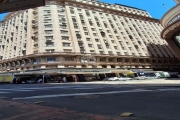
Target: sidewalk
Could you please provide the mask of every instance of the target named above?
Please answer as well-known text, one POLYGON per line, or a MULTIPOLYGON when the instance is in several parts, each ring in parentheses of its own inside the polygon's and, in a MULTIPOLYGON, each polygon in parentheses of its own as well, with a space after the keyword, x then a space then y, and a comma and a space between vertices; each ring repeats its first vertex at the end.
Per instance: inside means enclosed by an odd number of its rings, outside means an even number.
POLYGON ((173 78, 171 79, 154 79, 138 80, 133 80, 117 81, 99 81, 83 82, 79 82, 63 83, 46 83, 49 84, 113 84, 128 85, 145 85, 160 86, 164 85, 168 86, 166 85, 173 86, 180 86, 180 78, 173 78))
POLYGON ((82 113, 75 111, 65 109, 61 109, 49 107, 32 104, 13 102, 15 101, 0 100, 0 120, 124 120, 117 116, 117 118, 114 118, 110 116, 104 116, 95 114, 83 113, 82 113))

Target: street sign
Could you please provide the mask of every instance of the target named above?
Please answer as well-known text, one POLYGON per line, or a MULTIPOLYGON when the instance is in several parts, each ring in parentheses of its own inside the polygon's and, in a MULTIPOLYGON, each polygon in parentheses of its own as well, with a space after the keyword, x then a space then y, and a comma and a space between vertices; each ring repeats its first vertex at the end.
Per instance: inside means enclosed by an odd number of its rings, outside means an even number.
POLYGON ((45 4, 45 0, 9 0, 11 1, 7 0, 9 1, 5 0, 8 2, 4 2, 0 3, 0 13, 11 12, 21 10, 32 8, 38 7, 40 6, 44 6, 45 4))

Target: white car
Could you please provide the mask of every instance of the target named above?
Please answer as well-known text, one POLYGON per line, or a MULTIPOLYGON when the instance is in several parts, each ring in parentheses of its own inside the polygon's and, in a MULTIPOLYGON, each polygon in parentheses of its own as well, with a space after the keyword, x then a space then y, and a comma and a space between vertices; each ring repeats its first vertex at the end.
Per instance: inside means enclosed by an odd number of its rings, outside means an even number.
POLYGON ((106 80, 110 81, 114 81, 125 80, 133 80, 133 78, 123 77, 111 77, 106 80))
POLYGON ((118 79, 118 77, 111 77, 106 79, 108 80, 106 81, 117 81, 118 79))

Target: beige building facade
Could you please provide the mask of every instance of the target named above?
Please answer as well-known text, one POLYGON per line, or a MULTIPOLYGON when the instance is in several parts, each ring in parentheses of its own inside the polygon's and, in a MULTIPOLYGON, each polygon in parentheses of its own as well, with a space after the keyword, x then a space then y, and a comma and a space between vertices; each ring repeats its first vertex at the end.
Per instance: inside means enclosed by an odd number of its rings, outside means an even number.
POLYGON ((140 69, 144 68, 155 69, 166 69, 179 68, 179 60, 176 58, 165 40, 161 38, 160 34, 163 29, 158 20, 151 17, 149 13, 140 9, 118 4, 110 4, 101 2, 94 0, 46 0, 46 6, 9 13, 0 24, 0 71, 3 72, 29 71, 33 70, 54 69, 85 69, 89 68, 94 69, 140 69))
POLYGON ((164 28, 161 34, 161 37, 166 40, 169 45, 174 52, 176 56, 180 59, 180 4, 180 0, 176 0, 174 1, 178 4, 171 9, 162 17, 161 22, 161 23, 164 28))

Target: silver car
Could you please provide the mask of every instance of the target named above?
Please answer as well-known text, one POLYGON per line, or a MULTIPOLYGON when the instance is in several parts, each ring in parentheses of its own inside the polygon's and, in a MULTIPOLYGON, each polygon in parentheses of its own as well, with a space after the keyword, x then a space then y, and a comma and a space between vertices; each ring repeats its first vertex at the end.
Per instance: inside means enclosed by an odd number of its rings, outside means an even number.
POLYGON ((106 81, 118 81, 129 80, 133 80, 133 78, 123 77, 111 77, 106 79, 108 80, 106 81))

